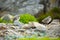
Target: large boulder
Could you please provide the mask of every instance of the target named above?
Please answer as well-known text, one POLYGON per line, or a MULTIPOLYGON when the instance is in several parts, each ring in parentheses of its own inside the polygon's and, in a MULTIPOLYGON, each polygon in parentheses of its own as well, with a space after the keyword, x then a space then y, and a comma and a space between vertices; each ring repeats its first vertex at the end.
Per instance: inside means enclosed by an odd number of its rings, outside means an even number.
POLYGON ((47 35, 50 37, 60 37, 60 21, 58 20, 54 20, 48 25, 47 26, 47 35))
POLYGON ((32 28, 35 27, 40 30, 46 30, 46 26, 37 22, 32 22, 30 23, 29 24, 33 25, 31 26, 32 28))
POLYGON ((29 24, 26 24, 21 27, 26 28, 38 29, 41 30, 46 30, 46 26, 37 22, 29 22, 29 24))
POLYGON ((12 14, 12 15, 16 15, 16 14, 22 14, 22 13, 30 13, 30 14, 35 14, 38 13, 38 11, 42 10, 43 9, 43 5, 42 4, 39 4, 40 0, 0 0, 0 6, 1 6, 2 10, 6 10, 10 12, 10 14, 12 14), (2 6, 1 5, 2 5, 2 6))

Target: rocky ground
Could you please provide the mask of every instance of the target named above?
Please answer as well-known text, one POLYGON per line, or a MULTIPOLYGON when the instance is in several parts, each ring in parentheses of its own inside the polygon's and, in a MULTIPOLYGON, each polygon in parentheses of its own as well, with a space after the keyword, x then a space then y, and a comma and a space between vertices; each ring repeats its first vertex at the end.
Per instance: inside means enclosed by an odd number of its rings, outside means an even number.
POLYGON ((49 15, 48 17, 42 20, 42 24, 37 22, 30 22, 27 24, 23 24, 18 21, 17 21, 13 23, 0 23, 0 40, 5 40, 3 39, 8 40, 10 40, 18 38, 26 38, 27 36, 27 38, 35 36, 38 37, 46 37, 44 36, 53 37, 60 37, 60 20, 58 19, 54 19, 53 21, 49 15))

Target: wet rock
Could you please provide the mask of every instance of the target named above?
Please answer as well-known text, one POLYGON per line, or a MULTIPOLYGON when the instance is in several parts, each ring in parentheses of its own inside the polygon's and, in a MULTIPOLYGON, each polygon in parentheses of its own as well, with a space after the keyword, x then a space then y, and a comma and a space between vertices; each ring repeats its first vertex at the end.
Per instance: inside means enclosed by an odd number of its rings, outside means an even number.
POLYGON ((42 20, 43 23, 47 24, 51 22, 52 20, 51 16, 49 16, 42 20))

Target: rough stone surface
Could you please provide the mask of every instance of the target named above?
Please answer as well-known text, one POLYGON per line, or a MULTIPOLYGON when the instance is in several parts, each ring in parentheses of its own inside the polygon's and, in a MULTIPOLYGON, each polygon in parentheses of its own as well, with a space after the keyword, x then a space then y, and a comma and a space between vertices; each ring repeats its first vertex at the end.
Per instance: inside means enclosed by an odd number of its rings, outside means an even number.
POLYGON ((46 30, 46 26, 37 22, 29 22, 29 24, 25 24, 23 27, 23 28, 27 27, 25 28, 30 28, 35 29, 33 28, 41 30, 46 30))
POLYGON ((0 40, 4 40, 4 38, 2 37, 0 37, 0 40))
POLYGON ((38 10, 39 12, 42 8, 43 10, 43 5, 39 4, 40 0, 0 0, 0 7, 3 9, 1 10, 6 10, 10 12, 10 14, 14 15, 24 13, 29 13, 34 14, 38 13, 38 10), (1 5, 2 5, 3 6, 1 6, 1 5))
POLYGON ((47 24, 50 23, 52 19, 51 16, 50 16, 46 17, 46 18, 42 20, 42 22, 47 24))
POLYGON ((21 18, 17 15, 16 17, 15 15, 13 22, 14 20, 14 25, 17 26, 21 27, 20 28, 25 24, 19 21, 20 19, 21 18))
POLYGON ((5 15, 1 17, 3 20, 10 21, 13 19, 13 16, 9 14, 5 14, 5 15))
POLYGON ((60 37, 60 21, 56 19, 57 20, 53 20, 48 26, 47 24, 47 35, 51 37, 60 37))
POLYGON ((2 23, 2 26, 1 23, 0 24, 1 26, 0 26, 0 35, 1 37, 5 37, 5 40, 11 40, 14 39, 14 36, 15 38, 24 38, 24 37, 28 37, 29 38, 29 37, 32 37, 34 34, 37 37, 45 36, 45 34, 44 34, 46 30, 45 30, 46 29, 45 26, 41 24, 39 25, 39 23, 38 22, 31 22, 31 23, 27 24, 28 26, 26 26, 26 24, 22 26, 23 28, 20 28, 19 26, 16 26, 14 24, 11 24, 9 23, 9 24, 4 24, 4 23, 2 23), (33 28, 33 27, 36 27, 36 28, 33 28), (23 26, 25 26, 23 27, 23 26), (10 25, 9 24, 10 24, 10 25), (37 25, 36 25, 37 24, 37 25), (24 28, 25 27, 25 28, 24 28), (28 28, 27 27, 28 27, 28 28), (26 28, 27 28, 27 29, 26 28), (39 29, 38 29, 39 28, 39 29), (11 38, 11 39, 10 39, 11 38))

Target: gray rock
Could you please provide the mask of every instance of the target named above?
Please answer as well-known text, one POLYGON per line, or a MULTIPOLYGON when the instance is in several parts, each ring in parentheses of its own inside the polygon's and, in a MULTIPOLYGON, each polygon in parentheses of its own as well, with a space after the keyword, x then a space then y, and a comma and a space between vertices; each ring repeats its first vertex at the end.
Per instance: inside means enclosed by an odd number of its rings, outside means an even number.
POLYGON ((15 20, 14 18, 14 24, 15 26, 19 26, 21 28, 24 24, 23 23, 19 21, 20 17, 18 15, 15 20))
POLYGON ((56 23, 56 25, 60 24, 60 20, 59 19, 55 19, 50 23, 55 25, 56 23))
POLYGON ((47 35, 51 37, 60 37, 60 22, 57 20, 53 20, 52 23, 51 22, 48 26, 47 24, 47 35))
POLYGON ((32 23, 28 23, 32 25, 31 27, 35 27, 40 30, 46 30, 46 26, 37 22, 30 22, 32 23))
POLYGON ((0 26, 6 26, 6 24, 4 23, 0 23, 0 26))
POLYGON ((0 40, 4 40, 4 37, 0 37, 0 40))
POLYGON ((26 29, 28 33, 33 34, 34 35, 35 33, 38 37, 38 35, 42 36, 44 35, 45 37, 46 33, 45 35, 46 31, 46 26, 37 22, 29 22, 29 24, 26 24, 22 26, 24 30, 25 29, 26 29), (42 34, 43 35, 41 35, 41 34, 42 34))
POLYGON ((42 22, 47 24, 50 23, 52 19, 51 16, 50 16, 46 17, 46 18, 42 20, 42 22))
POLYGON ((46 26, 37 22, 29 22, 29 24, 27 24, 23 25, 23 28, 28 28, 37 29, 42 30, 46 30, 46 26))
POLYGON ((39 13, 37 12, 43 9, 43 5, 38 3, 41 1, 39 0, 2 0, 4 1, 0 0, 0 6, 2 7, 2 10, 6 10, 10 12, 10 14, 14 15, 18 14, 27 13, 34 14, 39 13), (1 5, 2 5, 3 6, 1 6, 1 5))
POLYGON ((24 24, 22 27, 22 29, 30 29, 31 26, 28 24, 24 24))
POLYGON ((12 21, 13 20, 13 16, 9 14, 5 14, 5 15, 1 17, 2 19, 8 21, 12 21))

